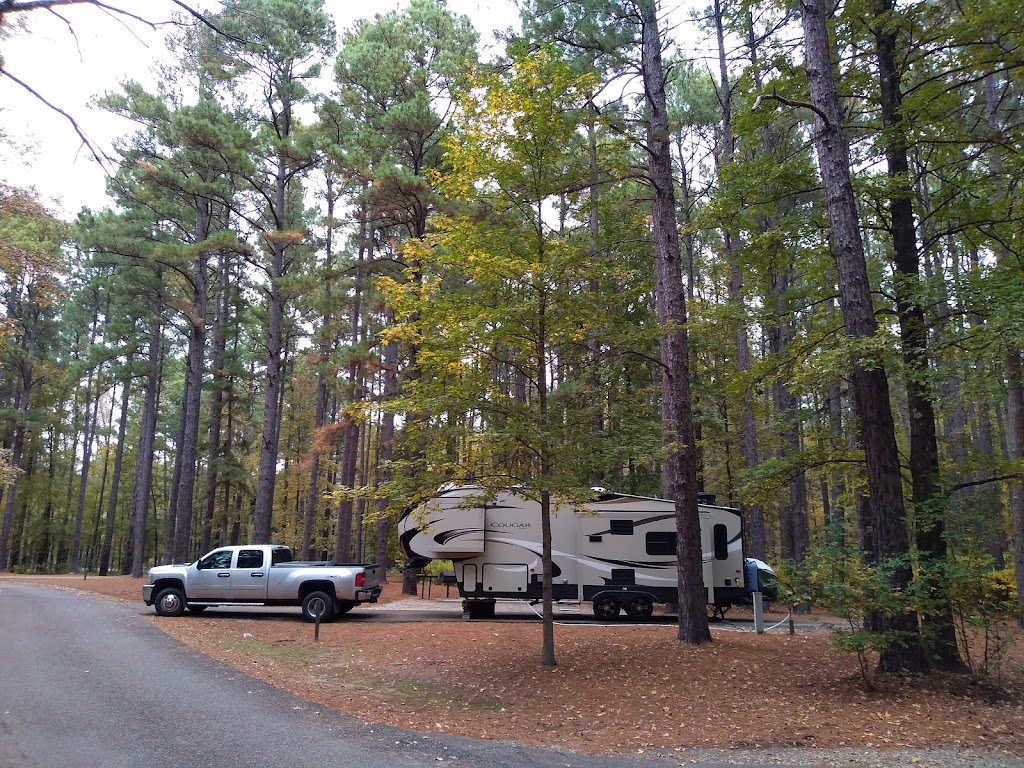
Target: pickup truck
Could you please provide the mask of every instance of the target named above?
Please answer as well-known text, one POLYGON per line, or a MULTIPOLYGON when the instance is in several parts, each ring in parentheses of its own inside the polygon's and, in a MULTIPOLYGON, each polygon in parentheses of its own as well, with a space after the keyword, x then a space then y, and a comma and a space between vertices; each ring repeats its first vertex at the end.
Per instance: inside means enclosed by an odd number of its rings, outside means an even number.
POLYGON ((141 593, 146 605, 155 605, 156 613, 162 616, 180 616, 187 609, 196 613, 212 606, 229 605, 301 606, 303 617, 309 621, 328 621, 365 602, 374 603, 380 595, 384 569, 379 565, 357 564, 339 564, 333 561, 294 562, 290 548, 278 545, 221 546, 188 565, 168 565, 151 568, 141 593))

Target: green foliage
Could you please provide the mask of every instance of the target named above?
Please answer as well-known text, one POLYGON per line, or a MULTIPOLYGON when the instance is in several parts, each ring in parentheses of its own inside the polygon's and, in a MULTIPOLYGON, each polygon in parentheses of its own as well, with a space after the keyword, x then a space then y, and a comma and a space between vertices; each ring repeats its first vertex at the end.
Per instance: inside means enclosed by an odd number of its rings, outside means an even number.
POLYGON ((998 683, 1004 668, 1008 651, 1016 638, 1012 628, 1019 610, 1015 576, 1012 569, 994 569, 990 556, 968 556, 952 557, 947 568, 950 587, 950 601, 962 657, 975 676, 985 681, 998 683))
POLYGON ((897 558, 874 564, 867 564, 856 549, 841 544, 813 548, 800 568, 784 568, 784 584, 791 590, 793 603, 812 605, 842 620, 842 625, 833 625, 830 641, 836 649, 856 655, 863 684, 868 690, 872 689, 870 654, 902 648, 907 642, 916 642, 916 637, 901 631, 879 631, 870 625, 872 616, 893 616, 919 607, 918 596, 913 589, 899 594, 890 588, 890 571, 906 566, 903 558, 897 558))
POLYGON ((423 569, 423 573, 432 577, 437 577, 444 573, 454 571, 454 566, 451 560, 431 560, 423 569))
POLYGON ((508 73, 476 73, 463 96, 458 130, 447 142, 451 170, 441 181, 447 195, 473 207, 470 213, 436 219, 434 232, 422 242, 410 242, 404 251, 410 263, 404 283, 386 279, 379 282, 403 322, 386 334, 415 346, 421 376, 407 385, 402 402, 406 412, 429 413, 415 438, 424 446, 427 475, 421 475, 426 486, 441 478, 485 483, 524 483, 536 493, 584 484, 594 452, 589 438, 593 401, 584 383, 574 378, 551 380, 554 368, 601 327, 606 317, 586 289, 593 264, 579 243, 551 232, 543 211, 547 200, 566 188, 580 173, 571 156, 577 126, 593 80, 577 73, 546 50, 517 59, 508 73))

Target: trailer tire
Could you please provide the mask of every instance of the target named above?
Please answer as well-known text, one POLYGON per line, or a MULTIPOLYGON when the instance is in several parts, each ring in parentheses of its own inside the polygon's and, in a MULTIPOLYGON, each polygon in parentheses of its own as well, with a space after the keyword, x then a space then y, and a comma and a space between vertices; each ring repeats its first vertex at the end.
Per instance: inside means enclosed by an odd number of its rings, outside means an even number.
POLYGON ((334 601, 328 593, 319 590, 310 592, 303 600, 302 605, 302 614, 305 620, 314 624, 319 619, 321 623, 329 622, 334 616, 335 612, 334 601))
POLYGON ((645 619, 650 617, 653 613, 653 601, 645 595, 632 595, 626 601, 624 607, 626 613, 630 618, 639 619, 645 619))
POLYGON ((593 610, 595 617, 606 620, 614 619, 618 617, 620 610, 620 604, 615 598, 609 595, 601 595, 594 598, 593 603, 593 610))

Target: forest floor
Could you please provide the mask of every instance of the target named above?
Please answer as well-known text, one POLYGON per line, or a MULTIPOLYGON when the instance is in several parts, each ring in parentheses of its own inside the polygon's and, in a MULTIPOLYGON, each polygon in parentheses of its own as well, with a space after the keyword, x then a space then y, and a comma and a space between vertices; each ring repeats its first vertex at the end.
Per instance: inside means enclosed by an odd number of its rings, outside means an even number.
POLYGON ((1024 766, 1024 706, 1024 635, 1006 628, 1004 633, 1015 636, 992 679, 983 684, 967 676, 935 673, 922 677, 872 677, 874 690, 866 690, 855 657, 832 649, 827 632, 801 620, 794 636, 781 628, 759 636, 736 625, 712 625, 713 643, 696 648, 679 645, 674 624, 623 625, 561 624, 555 627, 556 667, 540 668, 541 630, 540 621, 395 621, 397 610, 432 606, 460 612, 458 601, 402 596, 398 583, 388 583, 378 605, 360 607, 347 618, 322 626, 319 643, 297 612, 234 614, 214 610, 177 619, 157 617, 140 600, 142 580, 128 577, 32 577, 20 578, 61 588, 88 591, 132 602, 160 629, 203 653, 297 695, 365 720, 418 730, 566 748, 588 753, 684 755, 699 749, 766 750, 799 747, 821 752, 843 748, 867 748, 900 757, 877 765, 914 764, 928 767, 932 748, 955 748, 964 759, 943 765, 975 765, 989 755, 1024 766))

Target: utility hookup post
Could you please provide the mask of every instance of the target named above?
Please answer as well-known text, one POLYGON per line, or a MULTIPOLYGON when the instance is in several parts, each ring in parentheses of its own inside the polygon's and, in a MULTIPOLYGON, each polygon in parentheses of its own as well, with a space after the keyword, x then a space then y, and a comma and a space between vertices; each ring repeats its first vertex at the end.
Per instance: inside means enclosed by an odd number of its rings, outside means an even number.
POLYGON ((763 594, 759 591, 752 592, 753 604, 753 613, 754 627, 756 634, 760 635, 764 633, 763 618, 763 594))
POLYGON ((315 615, 314 626, 315 627, 314 638, 315 642, 319 642, 320 638, 320 631, 321 615, 319 612, 315 615))

